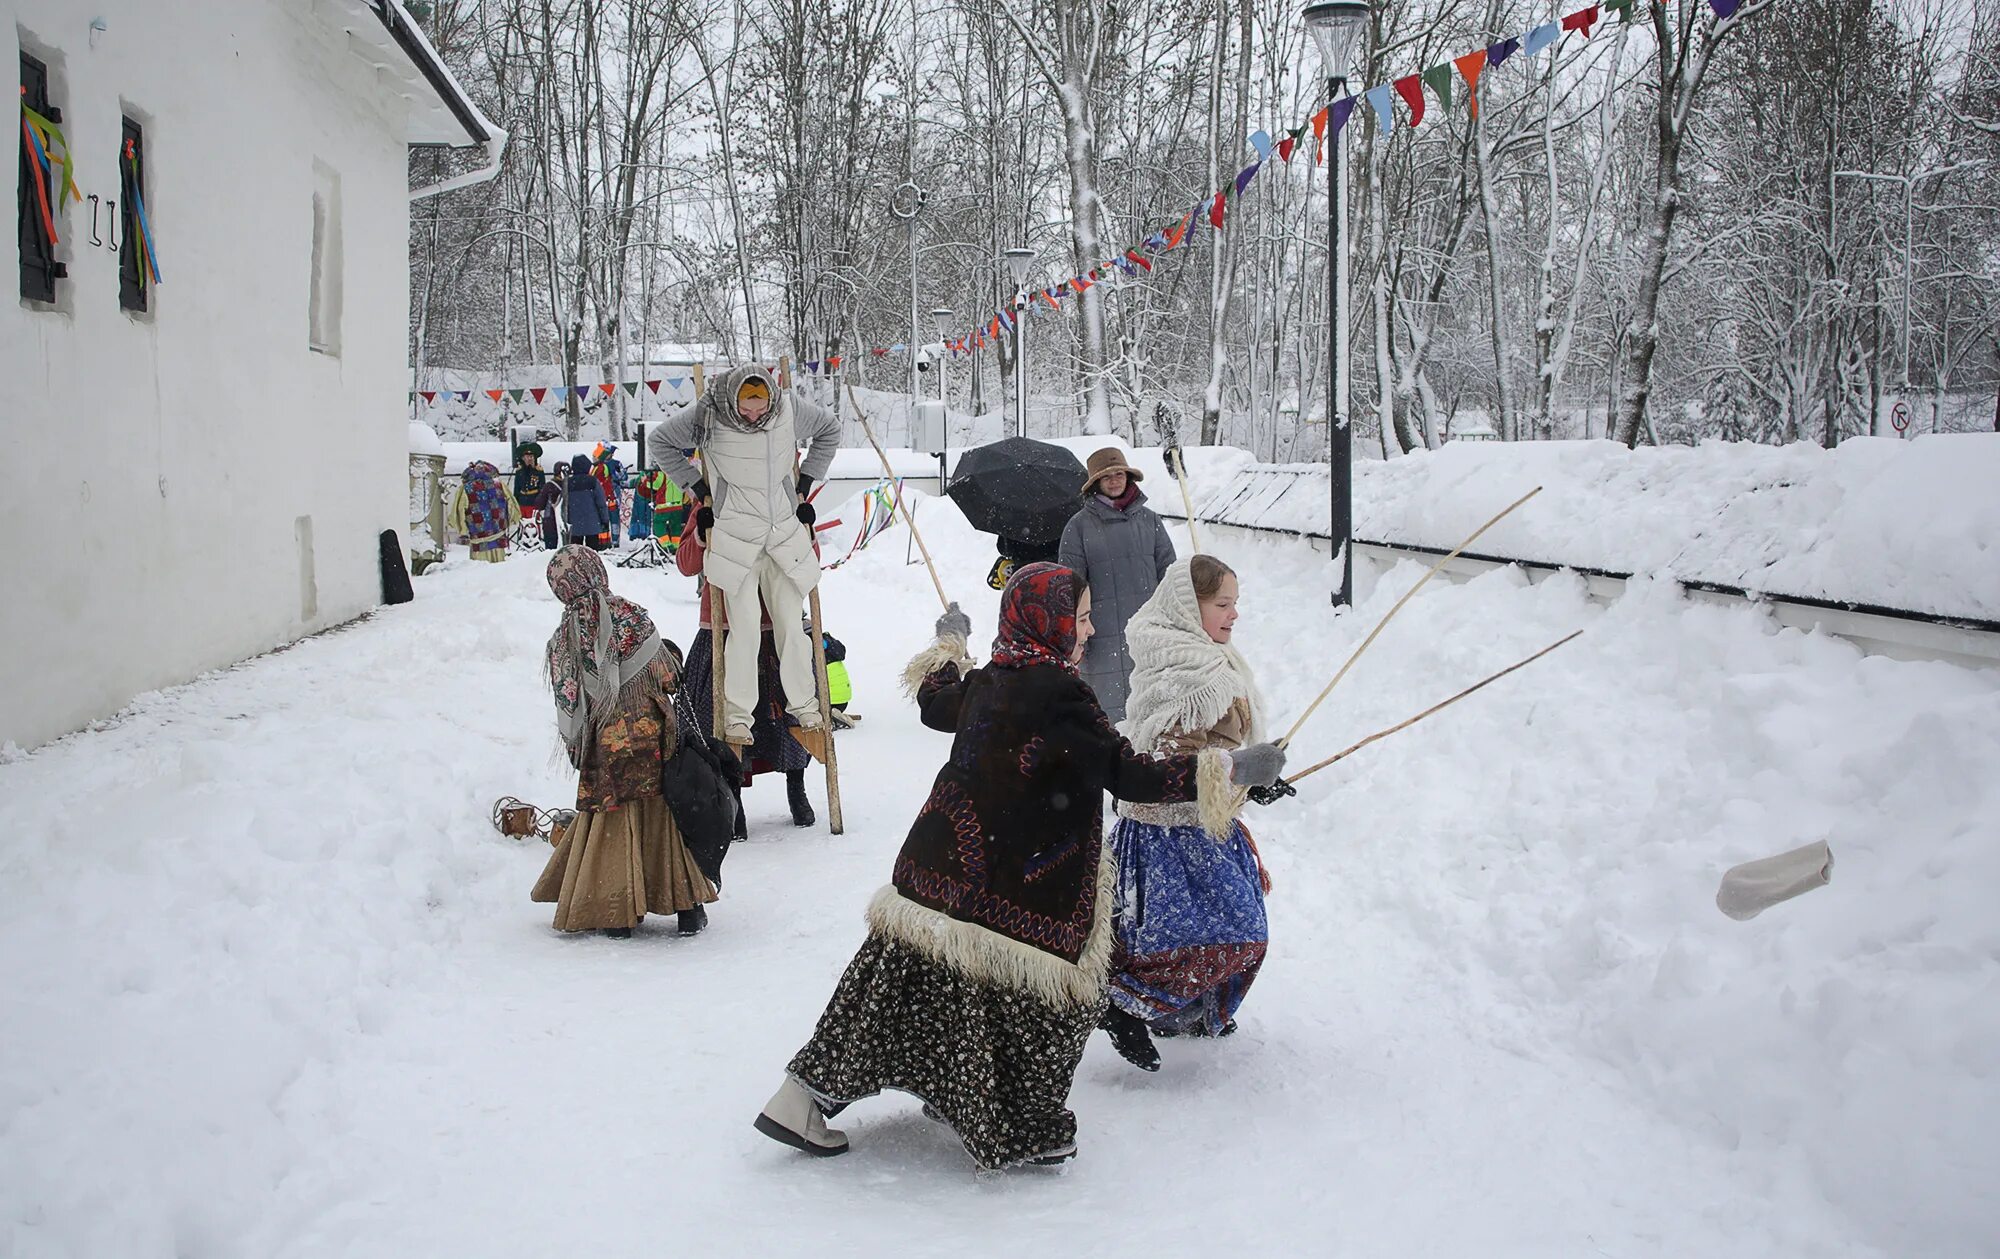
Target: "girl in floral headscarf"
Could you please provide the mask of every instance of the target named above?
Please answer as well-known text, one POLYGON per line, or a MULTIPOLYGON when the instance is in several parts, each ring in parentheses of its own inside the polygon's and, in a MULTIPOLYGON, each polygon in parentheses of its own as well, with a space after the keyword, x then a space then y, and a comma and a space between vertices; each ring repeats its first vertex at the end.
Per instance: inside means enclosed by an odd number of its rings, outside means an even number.
POLYGON ((623 938, 648 913, 676 912, 681 935, 697 934, 706 924, 705 906, 717 893, 691 856, 662 794, 662 767, 679 746, 672 694, 679 683, 674 660, 643 607, 610 593, 607 571, 595 551, 574 544, 559 551, 548 564, 547 581, 564 608, 563 619, 547 645, 546 662, 562 742, 579 775, 576 814, 530 895, 533 901, 556 903, 554 926, 563 931, 601 930, 623 938))
POLYGON ((848 967, 811 1040, 789 1063, 786 1080, 755 1123, 767 1136, 818 1156, 843 1153, 848 1140, 823 1119, 856 1100, 892 1088, 922 1097, 930 1117, 951 1127, 981 1167, 1062 1163, 1075 1154, 1075 1117, 1064 1104, 1088 1037, 1100 1019, 1112 949, 1110 868, 1102 846, 1103 792, 1142 801, 1192 801, 1199 791, 1228 790, 1231 779, 1269 783, 1282 768, 1282 754, 1270 745, 1156 759, 1139 754, 1111 726, 1077 668, 1090 633, 1090 593, 1072 570, 1039 562, 1016 571, 1006 586, 990 665, 972 670, 963 658, 971 622, 954 607, 937 622, 938 644, 912 667, 923 724, 954 736, 951 752, 893 867, 892 879, 868 906, 869 937, 848 967))

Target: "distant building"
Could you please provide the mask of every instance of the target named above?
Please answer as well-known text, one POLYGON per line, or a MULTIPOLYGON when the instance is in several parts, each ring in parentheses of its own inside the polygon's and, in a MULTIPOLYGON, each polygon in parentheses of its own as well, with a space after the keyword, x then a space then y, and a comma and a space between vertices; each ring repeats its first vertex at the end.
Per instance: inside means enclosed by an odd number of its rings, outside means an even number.
POLYGON ((406 528, 409 200, 491 175, 505 139, 453 79, 398 0, 0 0, 0 27, 17 42, 26 128, 17 126, 17 294, 0 305, 0 377, 8 382, 0 440, 14 469, 0 560, 0 644, 8 661, 0 739, 31 747, 115 712, 137 693, 182 681, 363 614, 380 601, 377 534, 406 528), (484 149, 479 169, 427 190, 409 188, 408 151, 415 145, 484 149))

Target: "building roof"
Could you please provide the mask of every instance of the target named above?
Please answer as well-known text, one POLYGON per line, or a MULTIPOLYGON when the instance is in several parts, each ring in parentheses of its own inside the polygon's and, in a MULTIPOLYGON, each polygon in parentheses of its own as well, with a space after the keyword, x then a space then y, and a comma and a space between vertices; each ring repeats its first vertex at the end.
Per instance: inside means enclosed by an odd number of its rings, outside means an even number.
POLYGON ((389 78, 389 86, 409 103, 407 144, 415 145, 443 145, 453 147, 489 145, 506 134, 487 118, 442 60, 400 0, 348 0, 371 18, 345 27, 358 46, 355 50, 389 78))

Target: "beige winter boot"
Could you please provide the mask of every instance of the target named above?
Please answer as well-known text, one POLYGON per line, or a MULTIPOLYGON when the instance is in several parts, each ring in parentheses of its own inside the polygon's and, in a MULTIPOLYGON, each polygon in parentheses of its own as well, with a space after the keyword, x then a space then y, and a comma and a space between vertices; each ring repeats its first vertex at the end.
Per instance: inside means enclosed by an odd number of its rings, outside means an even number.
POLYGON ((847 1153, 849 1146, 845 1133, 827 1127, 817 1102, 801 1085, 788 1076, 754 1122, 755 1129, 772 1139, 817 1157, 829 1157, 847 1153))

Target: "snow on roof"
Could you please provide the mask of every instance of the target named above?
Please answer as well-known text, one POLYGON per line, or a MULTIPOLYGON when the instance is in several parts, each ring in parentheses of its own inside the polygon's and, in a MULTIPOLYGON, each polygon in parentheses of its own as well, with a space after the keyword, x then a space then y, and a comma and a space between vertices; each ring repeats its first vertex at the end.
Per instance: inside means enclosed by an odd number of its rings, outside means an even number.
POLYGON ((462 147, 503 143, 507 133, 487 119, 428 40, 401 0, 357 0, 380 24, 345 27, 348 34, 372 50, 402 61, 414 73, 413 77, 398 75, 410 90, 401 93, 410 104, 406 142, 413 145, 444 145, 462 147))

